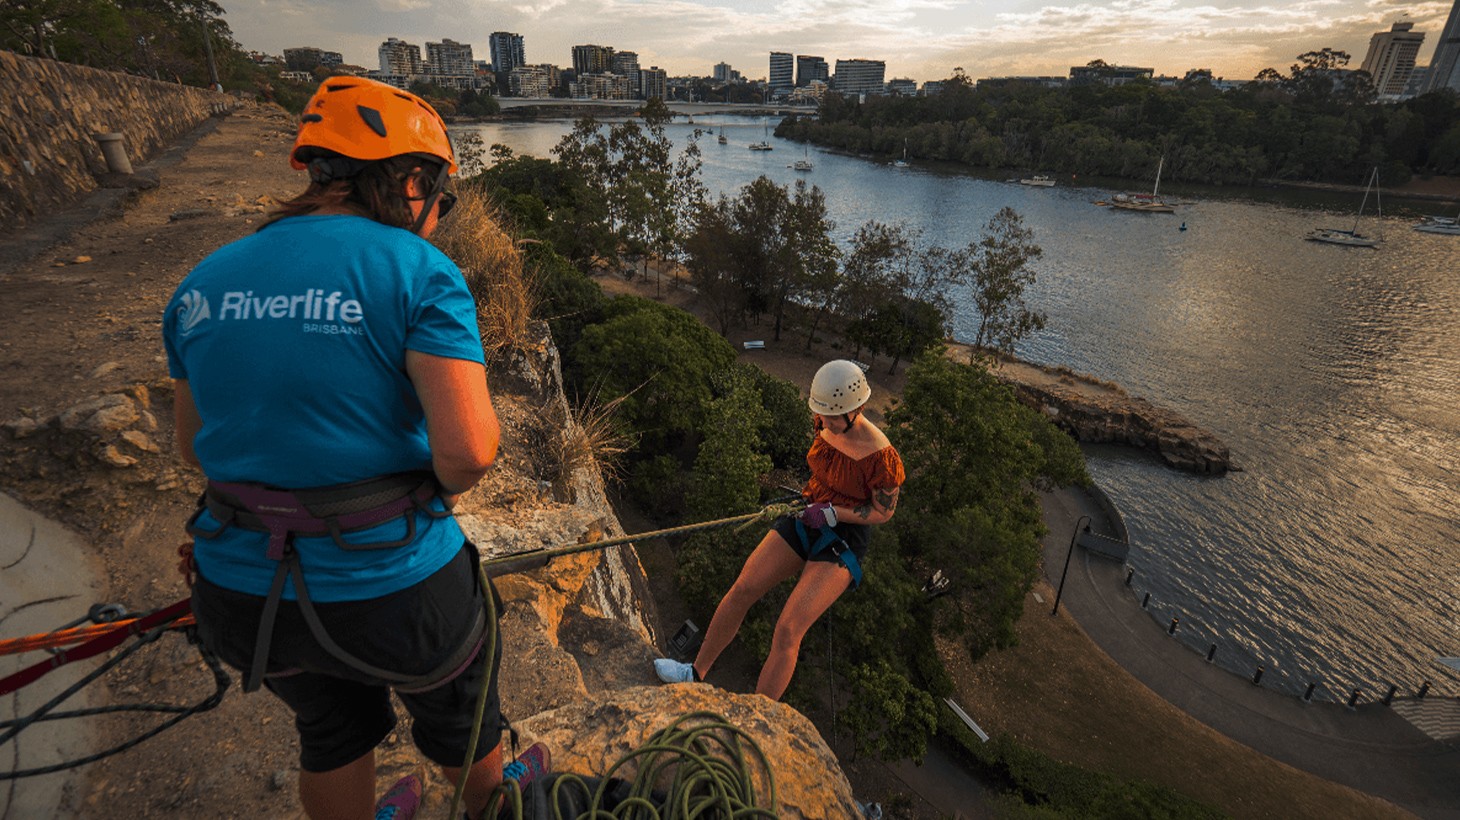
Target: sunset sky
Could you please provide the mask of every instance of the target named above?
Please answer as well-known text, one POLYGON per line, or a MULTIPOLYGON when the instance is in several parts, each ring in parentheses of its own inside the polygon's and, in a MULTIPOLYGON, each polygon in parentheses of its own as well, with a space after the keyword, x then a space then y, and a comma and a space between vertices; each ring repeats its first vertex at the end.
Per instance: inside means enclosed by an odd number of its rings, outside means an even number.
POLYGON ((1116 0, 1105 2, 1018 0, 996 3, 973 0, 601 0, 220 0, 236 38, 246 48, 280 55, 285 47, 312 46, 342 52, 346 62, 378 68, 377 46, 391 35, 419 45, 445 38, 473 44, 476 59, 490 59, 486 35, 499 29, 524 35, 527 61, 571 66, 570 46, 591 43, 637 52, 642 66, 658 65, 673 75, 707 75, 722 60, 752 79, 766 77, 770 50, 823 56, 834 67, 837 58, 883 59, 889 77, 911 77, 919 82, 946 77, 959 65, 974 77, 1020 74, 1066 75, 1070 67, 1098 58, 1114 63, 1154 67, 1157 74, 1179 75, 1198 66, 1230 79, 1248 79, 1268 65, 1285 71, 1299 53, 1329 47, 1349 51, 1357 69, 1372 34, 1406 18, 1428 34, 1418 60, 1427 63, 1453 3, 1386 0, 1116 0))

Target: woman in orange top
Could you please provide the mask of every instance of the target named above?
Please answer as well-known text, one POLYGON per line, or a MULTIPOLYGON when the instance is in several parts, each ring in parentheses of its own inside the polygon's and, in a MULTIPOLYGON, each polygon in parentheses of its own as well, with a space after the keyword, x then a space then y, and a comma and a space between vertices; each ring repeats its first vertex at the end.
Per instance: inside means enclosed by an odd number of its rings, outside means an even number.
POLYGON ((734 584, 718 606, 693 665, 665 658, 654 661, 657 675, 668 684, 702 680, 739 628, 749 608, 778 583, 800 572, 800 577, 777 621, 770 653, 759 676, 756 692, 778 700, 791 680, 802 639, 812 625, 849 586, 860 582, 860 565, 866 554, 871 526, 888 521, 894 513, 904 473, 901 459, 881 430, 868 420, 862 408, 870 397, 870 387, 860 366, 844 359, 826 363, 812 380, 809 403, 817 432, 806 458, 812 474, 803 491, 809 505, 799 517, 785 517, 776 522, 747 560, 734 584))

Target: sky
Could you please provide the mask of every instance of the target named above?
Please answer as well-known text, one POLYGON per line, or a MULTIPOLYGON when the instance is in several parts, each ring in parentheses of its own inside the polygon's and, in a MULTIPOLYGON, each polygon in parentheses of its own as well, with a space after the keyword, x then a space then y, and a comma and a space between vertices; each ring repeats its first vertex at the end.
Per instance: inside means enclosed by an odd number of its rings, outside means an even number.
POLYGON ((767 77, 770 50, 823 56, 833 68, 838 57, 885 60, 888 78, 908 77, 920 82, 945 78, 958 66, 973 78, 1009 75, 1067 75, 1069 68, 1098 58, 1113 64, 1153 67, 1158 75, 1182 75, 1191 68, 1209 68, 1219 77, 1245 81, 1267 66, 1286 72, 1300 53, 1329 47, 1349 52, 1356 69, 1366 54, 1370 35, 1405 19, 1427 34, 1418 62, 1427 64, 1454 1, 1404 2, 1398 0, 1006 0, 997 4, 983 0, 220 0, 235 37, 245 48, 280 55, 285 47, 313 46, 342 53, 346 62, 376 69, 378 45, 390 35, 418 45, 447 38, 473 45, 476 59, 491 59, 486 38, 493 30, 523 34, 527 61, 571 66, 570 46, 590 43, 638 53, 640 65, 664 68, 671 75, 709 75, 714 64, 725 61, 749 79, 767 77))

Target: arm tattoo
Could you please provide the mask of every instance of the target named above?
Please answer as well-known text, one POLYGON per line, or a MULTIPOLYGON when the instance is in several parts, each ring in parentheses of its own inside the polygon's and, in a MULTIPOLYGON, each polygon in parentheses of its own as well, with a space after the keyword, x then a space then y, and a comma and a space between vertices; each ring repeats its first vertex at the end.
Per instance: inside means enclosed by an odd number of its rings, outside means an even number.
POLYGON ((855 507, 853 512, 864 519, 868 517, 872 511, 872 506, 870 502, 867 502, 855 507))
POLYGON ((898 496, 896 493, 886 490, 877 490, 874 494, 874 499, 878 506, 885 510, 890 514, 895 511, 898 496))

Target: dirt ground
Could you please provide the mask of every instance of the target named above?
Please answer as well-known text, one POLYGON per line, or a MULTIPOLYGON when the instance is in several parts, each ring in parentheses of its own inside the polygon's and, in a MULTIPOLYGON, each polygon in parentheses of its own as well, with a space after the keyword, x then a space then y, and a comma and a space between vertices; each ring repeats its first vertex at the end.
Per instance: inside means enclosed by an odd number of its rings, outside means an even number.
MULTIPOLYGON (((171 454, 170 390, 160 332, 162 312, 178 282, 206 254, 256 228, 269 201, 296 193, 285 159, 293 132, 293 120, 281 110, 245 108, 234 114, 228 130, 201 138, 182 162, 161 170, 162 186, 130 194, 120 217, 92 222, 46 253, 21 264, 0 265, 0 304, 5 305, 6 321, 0 325, 0 423, 27 416, 42 418, 101 394, 127 391, 162 422, 149 434, 158 452, 135 451, 136 465, 117 469, 67 451, 60 442, 14 441, 0 433, 0 477, 4 490, 33 508, 78 530, 99 546, 111 599, 138 611, 164 605, 186 596, 175 549, 184 539, 182 526, 202 485, 198 473, 180 467, 171 454)), ((236 685, 220 707, 128 752, 84 768, 67 795, 68 817, 300 817, 294 786, 297 751, 290 716, 269 697, 237 697, 236 685)), ((111 699, 182 704, 196 702, 212 691, 212 678, 179 634, 170 634, 143 650, 107 678, 111 699)), ((93 718, 103 735, 117 743, 161 721, 149 718, 93 718)), ((57 784, 67 775, 49 775, 35 780, 57 784)))

